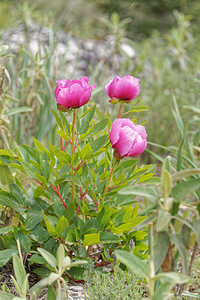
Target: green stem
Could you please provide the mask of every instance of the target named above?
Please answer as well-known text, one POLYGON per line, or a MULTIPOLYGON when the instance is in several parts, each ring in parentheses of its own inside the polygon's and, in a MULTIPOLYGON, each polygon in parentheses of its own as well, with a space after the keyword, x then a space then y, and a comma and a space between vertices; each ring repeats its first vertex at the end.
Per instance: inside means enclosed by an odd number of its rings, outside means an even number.
POLYGON ((116 158, 111 169, 110 170, 110 171, 106 185, 104 190, 103 197, 101 200, 101 209, 104 202, 105 198, 105 197, 107 193, 110 182, 112 178, 112 177, 115 167, 117 160, 116 158))
POLYGON ((117 118, 120 118, 121 117, 121 113, 123 105, 123 102, 121 102, 120 105, 117 118))
MULTIPOLYGON (((73 117, 72 132, 72 138, 71 151, 72 161, 72 165, 73 175, 75 175, 74 170, 73 155, 74 157, 75 151, 75 135, 76 119, 76 109, 74 109, 73 112, 73 117)), ((71 201, 74 202, 75 186, 74 182, 72 182, 71 198, 71 201)))

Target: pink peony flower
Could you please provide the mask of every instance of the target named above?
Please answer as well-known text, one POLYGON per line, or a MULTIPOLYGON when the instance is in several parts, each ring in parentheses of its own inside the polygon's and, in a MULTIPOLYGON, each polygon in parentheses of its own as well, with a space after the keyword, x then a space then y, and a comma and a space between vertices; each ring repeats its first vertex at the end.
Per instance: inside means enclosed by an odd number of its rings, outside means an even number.
POLYGON ((83 77, 78 80, 75 79, 71 81, 70 79, 66 80, 57 80, 57 85, 55 91, 55 95, 57 102, 58 106, 60 106, 68 108, 76 108, 82 106, 87 103, 90 99, 92 92, 92 91, 95 87, 95 85, 91 86, 88 82, 90 78, 84 77, 83 77))
POLYGON ((114 98, 116 98, 122 100, 129 101, 133 99, 138 95, 139 91, 139 79, 132 76, 128 75, 121 77, 121 78, 116 75, 113 80, 112 80, 105 86, 105 90, 108 95, 111 99, 114 98))
POLYGON ((113 122, 110 134, 110 141, 112 145, 113 148, 116 149, 120 156, 125 157, 130 156, 128 157, 133 157, 137 156, 142 153, 145 149, 147 145, 147 141, 146 140, 147 136, 146 132, 145 127, 140 125, 136 125, 129 119, 119 119, 121 118, 117 119, 113 122))

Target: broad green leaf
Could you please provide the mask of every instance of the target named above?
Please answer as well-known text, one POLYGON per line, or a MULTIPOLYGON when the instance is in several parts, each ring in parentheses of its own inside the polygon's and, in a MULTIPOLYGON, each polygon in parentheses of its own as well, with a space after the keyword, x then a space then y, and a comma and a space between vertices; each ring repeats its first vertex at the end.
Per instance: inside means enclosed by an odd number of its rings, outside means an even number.
POLYGON ((105 145, 108 140, 108 136, 106 135, 102 136, 101 136, 97 138, 94 142, 94 144, 92 148, 93 148, 92 151, 95 152, 96 152, 105 145))
POLYGON ((147 263, 135 255, 130 253, 126 251, 120 250, 116 250, 115 253, 118 260, 125 264, 127 268, 138 276, 142 278, 148 278, 148 267, 147 263))
POLYGON ((108 123, 108 120, 109 119, 105 118, 99 122, 96 124, 95 124, 93 128, 92 133, 93 134, 102 130, 106 127, 108 123))
POLYGON ((92 245, 95 244, 100 244, 100 233, 90 233, 92 234, 88 234, 84 235, 83 245, 86 246, 92 245))
POLYGON ((65 256, 65 250, 63 245, 61 243, 60 246, 58 248, 56 255, 58 268, 62 268, 63 263, 65 256))
POLYGON ((122 195, 134 195, 143 197, 153 199, 157 199, 158 195, 156 189, 144 186, 128 186, 130 187, 126 187, 120 190, 118 193, 122 195))
POLYGON ((0 267, 1 267, 7 263, 10 259, 11 258, 18 252, 16 248, 12 248, 14 249, 10 249, 2 250, 0 252, 0 267))
POLYGON ((168 282, 163 283, 159 285, 154 294, 152 298, 152 300, 159 300, 163 299, 161 300, 167 299, 166 297, 170 296, 169 295, 170 290, 171 292, 171 288, 176 284, 172 281, 168 281, 168 282))
POLYGON ((199 177, 198 179, 194 178, 196 179, 192 179, 185 181, 183 181, 179 183, 177 183, 175 187, 173 187, 172 191, 172 195, 177 201, 181 201, 182 200, 189 194, 191 194, 196 191, 200 188, 200 181, 199 177))
POLYGON ((189 279, 189 277, 184 274, 176 272, 166 272, 164 273, 160 273, 155 276, 154 279, 156 280, 160 279, 159 280, 164 283, 165 282, 171 281, 177 284, 181 284, 186 283, 189 279))
POLYGON ((187 177, 194 176, 200 174, 200 169, 185 169, 187 170, 183 170, 173 175, 172 178, 173 182, 176 181, 182 180, 183 179, 187 177))
POLYGON ((52 272, 51 272, 48 278, 48 284, 50 285, 54 283, 60 276, 59 274, 52 272))
POLYGON ((67 219, 65 218, 67 217, 62 216, 58 221, 56 225, 56 231, 58 235, 61 235, 65 229, 66 230, 69 226, 69 223, 67 219))
POLYGON ((187 251, 183 242, 182 236, 181 235, 177 233, 173 233, 171 236, 171 241, 177 248, 182 258, 183 270, 184 274, 187 274, 188 267, 187 262, 187 251))
POLYGON ((100 243, 103 244, 114 243, 118 243, 122 240, 121 239, 118 235, 114 234, 111 232, 106 231, 100 234, 100 243))
POLYGON ((8 185, 9 187, 9 184, 13 183, 14 179, 13 181, 13 177, 8 166, 4 165, 0 165, 0 183, 4 185, 8 185))
POLYGON ((38 251, 43 257, 47 262, 47 263, 53 267, 55 269, 57 265, 57 262, 55 257, 49 252, 44 249, 40 248, 37 248, 38 251))
POLYGON ((11 232, 14 232, 14 227, 12 226, 7 226, 0 228, 0 235, 6 235, 11 232))
POLYGON ((90 145, 90 143, 87 143, 80 151, 80 156, 81 160, 83 160, 89 158, 91 153, 92 153, 92 149, 90 145))
POLYGON ((27 206, 26 207, 30 204, 30 202, 28 198, 24 193, 24 192, 18 185, 13 183, 14 184, 10 184, 10 191, 11 193, 19 204, 23 206, 27 206))
POLYGON ((130 232, 132 230, 139 224, 146 219, 145 215, 143 218, 143 216, 139 216, 135 218, 133 218, 135 219, 131 222, 126 223, 114 228, 112 228, 112 232, 117 234, 121 234, 130 232))
POLYGON ((154 259, 155 271, 157 272, 159 269, 161 265, 164 260, 168 250, 169 246, 169 237, 167 232, 163 231, 164 232, 158 232, 157 236, 156 237, 154 251, 154 259))
POLYGON ((49 286, 47 292, 47 300, 56 300, 56 294, 54 289, 53 286, 49 286))
POLYGON ((33 210, 35 211, 31 211, 28 213, 25 225, 26 230, 31 230, 37 226, 43 219, 43 216, 41 211, 37 211, 33 210))
POLYGON ((22 286, 25 280, 26 276, 26 272, 24 267, 23 264, 18 256, 19 255, 14 255, 13 258, 13 266, 16 279, 19 286, 22 291, 22 286))
POLYGON ((156 225, 156 229, 158 232, 165 231, 165 228, 166 230, 171 219, 171 216, 169 212, 164 211, 160 209, 158 212, 158 215, 156 225))

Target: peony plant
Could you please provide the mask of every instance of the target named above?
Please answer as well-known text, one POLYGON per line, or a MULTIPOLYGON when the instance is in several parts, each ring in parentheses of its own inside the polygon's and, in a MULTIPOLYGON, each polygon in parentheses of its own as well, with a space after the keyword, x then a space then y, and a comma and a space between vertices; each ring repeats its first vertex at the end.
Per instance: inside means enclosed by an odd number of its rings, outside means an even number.
MULTIPOLYGON (((61 139, 46 147, 34 138, 34 146, 22 145, 17 145, 17 153, 7 150, 0 151, 0 157, 6 176, 7 191, 3 187, 0 191, 0 204, 5 205, 16 211, 19 217, 14 223, 15 230, 12 238, 19 235, 20 241, 27 252, 38 247, 44 247, 50 252, 55 253, 58 245, 57 241, 66 245, 68 254, 71 258, 77 255, 81 258, 89 258, 90 247, 95 244, 104 244, 101 265, 110 264, 113 260, 113 254, 116 247, 123 248, 129 247, 130 239, 135 241, 134 253, 144 258, 148 247, 144 241, 145 234, 142 230, 138 233, 136 226, 145 220, 145 216, 138 216, 138 206, 135 197, 120 196, 118 192, 123 188, 130 185, 136 185, 138 181, 151 181, 153 167, 149 165, 138 164, 136 157, 144 151, 147 145, 145 126, 134 124, 129 118, 117 118, 112 124, 109 116, 101 113, 94 102, 90 101, 95 85, 89 85, 89 78, 83 77, 79 80, 58 80, 55 90, 55 96, 58 109, 52 111, 56 119, 58 127, 57 132, 61 139), (20 174, 21 181, 26 183, 26 188, 17 180, 17 176, 12 175, 13 169, 16 174, 20 174)), ((126 77, 119 83, 124 92, 120 95, 131 94, 130 98, 136 96, 137 92, 133 93, 133 84, 137 83, 139 92, 139 80, 133 81, 131 76, 126 77)), ((37 255, 32 255, 29 259, 30 264, 39 262, 37 255)), ((77 272, 73 273, 73 269, 69 271, 71 276, 77 276, 77 272)), ((112 93, 116 94, 119 90, 114 91, 115 85, 112 85, 112 93)), ((12 233, 13 229, 9 227, 6 232, 12 233)), ((15 252, 13 248, 9 255, 12 256, 15 252)), ((135 105, 130 100, 127 105, 135 105)))

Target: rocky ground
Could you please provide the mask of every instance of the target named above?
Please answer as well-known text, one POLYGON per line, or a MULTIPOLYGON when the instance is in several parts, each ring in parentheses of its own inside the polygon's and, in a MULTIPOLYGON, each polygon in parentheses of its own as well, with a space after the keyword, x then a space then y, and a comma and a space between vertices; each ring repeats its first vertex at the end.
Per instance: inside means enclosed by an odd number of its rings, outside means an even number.
POLYGON ((40 26, 31 22, 28 26, 23 25, 0 32, 0 45, 3 44, 8 46, 8 51, 17 53, 21 45, 29 49, 34 55, 39 51, 44 54, 53 49, 56 54, 56 59, 62 61, 66 65, 67 73, 73 75, 73 77, 89 76, 92 69, 96 67, 101 68, 105 64, 107 64, 111 74, 116 67, 121 65, 125 58, 128 57, 134 60, 135 58, 135 50, 127 43, 122 43, 120 46, 120 51, 116 51, 116 41, 114 36, 109 36, 104 40, 93 40, 79 39, 63 31, 54 32, 49 28, 40 26), (27 45, 27 40, 30 41, 27 45))

